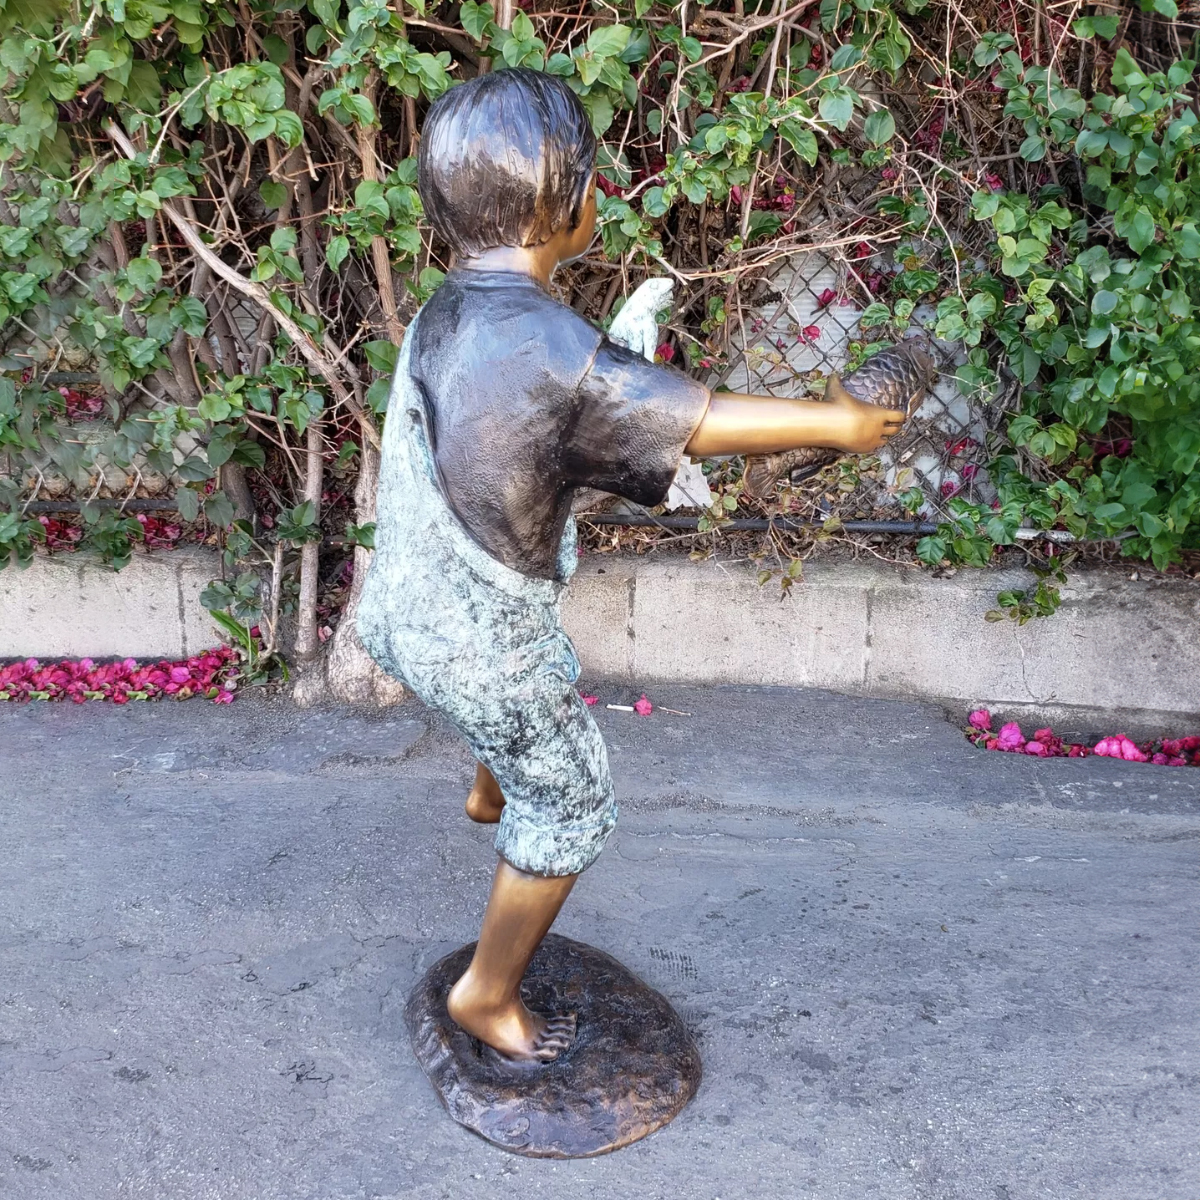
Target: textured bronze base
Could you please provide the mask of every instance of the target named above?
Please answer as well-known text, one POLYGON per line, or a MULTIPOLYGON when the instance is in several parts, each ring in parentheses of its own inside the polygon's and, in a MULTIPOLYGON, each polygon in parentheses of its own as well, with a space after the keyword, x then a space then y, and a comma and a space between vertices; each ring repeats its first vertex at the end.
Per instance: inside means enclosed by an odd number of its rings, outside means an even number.
POLYGON ((526 1003, 537 1013, 575 1011, 578 1015, 578 1038, 564 1055, 550 1064, 517 1064, 503 1058, 458 1027, 448 1016, 445 1001, 448 991, 468 967, 475 945, 466 945, 433 965, 410 995, 405 1015, 416 1057, 453 1119, 505 1150, 533 1157, 567 1158, 596 1156, 636 1141, 671 1121, 694 1096, 701 1078, 701 1060, 694 1041, 668 1001, 608 955, 587 945, 550 933, 538 949, 521 988, 526 1003))

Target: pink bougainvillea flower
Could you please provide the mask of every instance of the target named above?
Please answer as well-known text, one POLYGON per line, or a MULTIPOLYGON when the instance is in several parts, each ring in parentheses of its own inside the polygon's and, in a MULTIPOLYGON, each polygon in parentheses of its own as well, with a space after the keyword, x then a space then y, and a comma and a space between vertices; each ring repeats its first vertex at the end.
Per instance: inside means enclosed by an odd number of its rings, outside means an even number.
POLYGON ((1034 740, 1047 745, 1056 740, 1051 728, 1047 727, 1036 730, 1033 736, 1034 740))
POLYGON ((998 739, 995 737, 991 737, 986 740, 985 747, 988 750, 996 750, 999 746, 998 739))
POLYGON ((970 481, 974 479, 980 470, 978 464, 972 463, 968 463, 963 466, 961 470, 961 475, 965 481, 970 481))
POLYGON ((590 707, 595 706, 598 702, 598 696, 594 695, 581 695, 581 698, 585 705, 590 707))
POLYGON ((741 187, 737 185, 733 185, 730 190, 730 199, 735 207, 740 207, 743 202, 743 195, 741 187))
POLYGON ((876 253, 867 241, 860 241, 854 246, 853 253, 853 258, 860 259, 868 257, 876 253))
POLYGON ((640 716, 648 716, 653 712, 653 707, 644 693, 637 702, 633 706, 635 712, 640 716))
POLYGON ((119 705, 135 700, 156 700, 165 695, 175 695, 181 699, 202 692, 215 699, 223 690, 232 693, 235 686, 237 654, 231 647, 223 646, 180 662, 162 661, 141 666, 132 658, 98 665, 88 658, 43 665, 32 658, 0 668, 0 700, 23 702, 33 700, 59 701, 67 698, 77 704, 92 700, 108 700, 119 705))
POLYGON ((675 351, 674 346, 669 343, 665 342, 658 346, 655 352, 655 361, 660 362, 671 362, 675 355, 675 351))
POLYGON ((1025 745, 1026 740, 1017 722, 1011 722, 1006 724, 1000 729, 997 741, 999 750, 1011 752, 1018 751, 1025 745))
POLYGON ((990 172, 984 174, 984 184, 993 192, 1005 191, 1005 184, 999 175, 990 172))
POLYGON ((807 342, 814 342, 820 337, 821 333, 820 327, 814 324, 806 327, 801 331, 801 339, 807 342))
POLYGON ((1101 739, 1094 748, 1094 752, 1097 756, 1115 758, 1126 761, 1139 762, 1147 762, 1150 757, 1141 750, 1125 734, 1121 734, 1101 739))
POLYGON ((990 712, 986 709, 980 709, 971 712, 968 719, 970 726, 978 730, 985 731, 991 731, 991 719, 990 712))
POLYGON ((835 289, 831 288, 826 288, 819 295, 816 302, 818 308, 822 308, 826 307, 836 299, 837 293, 835 289))
POLYGON ((1028 755, 1043 757, 1049 756, 1049 752, 1045 744, 1035 740, 1031 740, 1025 746, 1024 752, 1028 755))

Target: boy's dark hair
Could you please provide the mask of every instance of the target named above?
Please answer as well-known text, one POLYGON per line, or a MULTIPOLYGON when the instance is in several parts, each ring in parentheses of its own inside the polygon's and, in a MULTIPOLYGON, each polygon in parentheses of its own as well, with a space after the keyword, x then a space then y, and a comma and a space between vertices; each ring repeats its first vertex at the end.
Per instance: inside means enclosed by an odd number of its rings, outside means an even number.
POLYGON ((438 234, 461 256, 476 256, 494 247, 538 245, 562 229, 578 225, 593 171, 597 144, 586 112, 575 94, 561 79, 521 67, 491 72, 450 89, 432 105, 425 120, 419 152, 418 187, 426 214, 438 234))

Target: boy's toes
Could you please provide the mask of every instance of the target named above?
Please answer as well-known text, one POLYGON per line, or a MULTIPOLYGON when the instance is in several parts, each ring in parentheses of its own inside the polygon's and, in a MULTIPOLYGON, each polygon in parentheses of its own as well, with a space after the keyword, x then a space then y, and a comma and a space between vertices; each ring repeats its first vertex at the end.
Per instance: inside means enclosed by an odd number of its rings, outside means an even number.
POLYGON ((538 1039, 535 1055, 540 1061, 551 1061, 568 1049, 575 1039, 577 1023, 575 1013, 551 1018, 546 1023, 544 1030, 538 1039))

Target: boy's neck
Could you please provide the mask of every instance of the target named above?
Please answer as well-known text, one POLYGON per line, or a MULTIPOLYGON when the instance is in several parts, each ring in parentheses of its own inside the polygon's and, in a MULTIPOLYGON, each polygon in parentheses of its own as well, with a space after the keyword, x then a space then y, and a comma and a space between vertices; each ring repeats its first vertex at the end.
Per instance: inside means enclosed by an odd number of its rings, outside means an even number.
POLYGON ((455 264, 458 269, 470 271, 505 271, 529 276, 545 289, 548 289, 551 276, 559 261, 553 239, 538 246, 492 248, 477 256, 459 259, 455 264))

